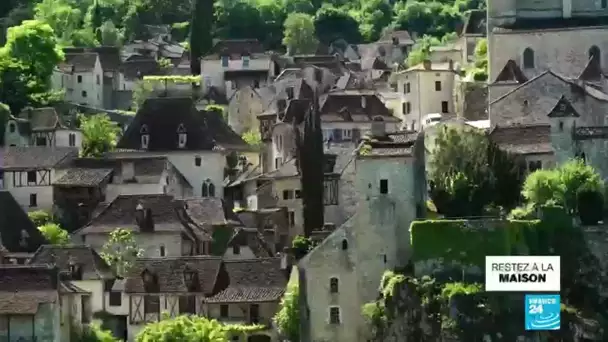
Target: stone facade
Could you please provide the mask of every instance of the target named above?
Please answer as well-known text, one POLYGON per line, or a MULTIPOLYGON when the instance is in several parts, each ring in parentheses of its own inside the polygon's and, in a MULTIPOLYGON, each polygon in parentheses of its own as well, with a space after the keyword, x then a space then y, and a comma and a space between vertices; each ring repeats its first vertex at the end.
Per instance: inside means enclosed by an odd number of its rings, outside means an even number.
POLYGON ((227 110, 228 112, 228 123, 236 133, 241 134, 253 129, 258 129, 258 123, 257 116, 263 112, 263 104, 262 99, 254 87, 248 86, 244 86, 236 91, 230 99, 227 110))

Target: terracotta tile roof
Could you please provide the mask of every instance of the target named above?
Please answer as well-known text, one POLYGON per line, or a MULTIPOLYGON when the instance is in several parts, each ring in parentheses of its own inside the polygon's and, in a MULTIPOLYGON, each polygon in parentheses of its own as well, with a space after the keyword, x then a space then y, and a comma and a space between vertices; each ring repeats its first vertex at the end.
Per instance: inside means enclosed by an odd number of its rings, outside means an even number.
POLYGON ((234 246, 249 247, 253 253, 257 258, 264 258, 273 257, 272 249, 263 236, 257 228, 236 228, 234 233, 227 245, 228 250, 234 246))
POLYGON ((95 67, 96 62, 98 57, 98 54, 94 52, 78 52, 74 53, 66 53, 64 62, 60 63, 58 67, 65 72, 72 72, 79 73, 92 72, 95 67))
POLYGON ((27 252, 31 253, 37 250, 43 244, 47 242, 35 225, 29 218, 27 214, 8 191, 0 191, 0 226, 0 245, 4 246, 9 252, 27 252))
POLYGON ((201 256, 191 257, 182 257, 156 258, 143 258, 137 260, 126 279, 125 286, 125 292, 130 293, 142 293, 146 292, 143 276, 143 272, 147 271, 157 279, 157 292, 202 292, 206 295, 210 295, 216 292, 217 279, 222 267, 222 259, 218 257, 201 256), (196 287, 191 291, 189 289, 185 282, 184 276, 186 270, 195 272, 196 287))
POLYGON ((197 111, 192 98, 150 98, 145 101, 119 142, 116 147, 123 149, 141 149, 141 132, 147 130, 149 137, 148 151, 204 150, 229 149, 238 149, 249 150, 248 146, 237 133, 232 130, 222 118, 220 113, 203 111, 197 111), (184 148, 178 148, 178 130, 187 133, 187 140, 184 148))
POLYGON ((112 270, 96 251, 89 246, 81 245, 55 246, 56 245, 42 245, 32 257, 28 264, 35 265, 52 265, 57 267, 60 273, 69 272, 71 263, 81 267, 82 279, 73 279, 76 280, 92 280, 113 279, 114 277, 112 270))
POLYGON ((54 182, 53 185, 65 187, 92 187, 97 186, 109 178, 113 171, 113 169, 103 168, 68 168, 63 176, 54 182))
POLYGON ((508 60, 507 62, 499 74, 494 82, 496 83, 501 82, 514 82, 522 84, 528 81, 527 77, 523 73, 520 68, 514 60, 508 60))
POLYGON ((284 293, 287 282, 287 276, 281 268, 281 258, 257 258, 259 259, 236 260, 225 260, 224 265, 229 277, 229 284, 227 288, 206 300, 211 303, 228 303, 251 302, 265 302, 278 301, 284 293))
POLYGON ((58 167, 63 162, 67 162, 71 157, 76 157, 78 152, 76 148, 56 147, 52 147, 32 146, 28 147, 20 146, 10 146, 8 147, 0 148, 0 158, 2 158, 0 165, 0 170, 12 171, 13 170, 33 170, 58 167))
POLYGON ((509 152, 517 154, 528 154, 553 153, 550 134, 551 129, 549 125, 522 125, 520 126, 510 126, 500 127, 496 126, 490 133, 490 139, 502 149, 509 152))

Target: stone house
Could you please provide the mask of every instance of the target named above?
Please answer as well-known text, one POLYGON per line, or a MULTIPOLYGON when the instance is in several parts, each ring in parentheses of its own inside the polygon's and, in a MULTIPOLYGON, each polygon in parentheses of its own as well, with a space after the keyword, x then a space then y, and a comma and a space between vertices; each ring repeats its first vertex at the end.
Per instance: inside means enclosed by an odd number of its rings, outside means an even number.
POLYGON ((53 207, 53 191, 52 182, 62 176, 61 166, 77 156, 78 150, 74 148, 64 147, 42 147, 38 146, 26 147, 9 147, 0 148, 0 157, 3 161, 0 165, 0 188, 8 190, 22 207, 28 210, 44 210, 51 211, 53 207))
POLYGON ((69 336, 72 322, 79 324, 78 307, 70 305, 64 306, 63 302, 71 304, 85 292, 66 281, 60 280, 58 268, 48 266, 17 265, 0 265, 0 321, 0 338, 7 341, 30 341, 53 342, 69 341, 69 336))
POLYGON ((445 63, 451 61, 459 65, 462 65, 462 57, 463 53, 461 48, 456 41, 455 43, 449 43, 445 45, 439 46, 431 46, 430 51, 429 60, 434 63, 445 63))
MULTIPOLYGON (((249 241, 252 237, 254 228, 258 233, 262 234, 260 242, 265 242, 267 247, 271 247, 272 255, 283 252, 284 247, 289 247, 293 236, 290 236, 291 231, 289 223, 289 215, 288 208, 284 207, 276 207, 272 208, 263 208, 254 210, 250 209, 245 209, 237 211, 236 216, 241 225, 236 229, 244 229, 249 241)), ((251 244, 248 242, 253 254, 258 256, 266 252, 264 251, 254 251, 259 247, 251 247, 251 244)), ((230 255, 230 249, 227 249, 224 257, 235 255, 234 251, 230 255)), ((243 237, 239 237, 234 240, 239 241, 243 237)), ((244 245, 241 243, 241 250, 244 245)))
POLYGON ((501 127, 496 125, 489 133, 490 139, 497 144, 503 150, 522 157, 525 164, 524 171, 530 173, 543 168, 552 168, 555 164, 554 150, 551 140, 551 125, 540 124, 532 125, 510 126, 501 127))
POLYGON ((227 99, 231 97, 233 92, 240 87, 248 85, 254 88, 259 88, 267 85, 270 79, 279 74, 279 66, 272 55, 265 53, 263 45, 255 39, 236 39, 232 40, 221 40, 216 43, 208 55, 201 59, 201 69, 204 88, 214 87, 226 95, 227 99))
POLYGON ((479 40, 484 39, 487 35, 487 29, 486 25, 487 21, 487 12, 484 10, 471 10, 467 12, 464 20, 464 24, 457 44, 460 48, 462 55, 461 60, 463 64, 471 62, 474 60, 474 56, 475 48, 479 40))
POLYGON ((47 242, 41 233, 30 219, 27 214, 14 198, 10 192, 0 190, 0 221, 0 249, 2 255, 3 263, 18 264, 24 264, 39 247, 47 242))
POLYGON ((374 43, 368 44, 361 44, 357 45, 357 50, 360 57, 360 62, 363 70, 373 69, 377 70, 388 69, 392 68, 395 64, 400 65, 404 62, 407 56, 413 47, 415 39, 410 35, 408 31, 400 30, 396 31, 388 31, 374 43), (377 60, 381 62, 382 67, 378 68, 379 64, 367 62, 377 60))
POLYGON ((212 254, 212 235, 216 229, 224 229, 229 230, 227 221, 222 218, 223 210, 211 217, 220 216, 220 219, 209 222, 202 214, 206 212, 214 213, 218 206, 213 206, 211 202, 204 199, 196 199, 186 202, 176 200, 170 195, 121 195, 100 210, 88 224, 73 233, 73 238, 75 242, 89 245, 98 250, 102 248, 110 233, 117 228, 130 229, 135 235, 136 241, 146 257, 159 257, 212 254), (193 205, 194 201, 200 201, 199 206, 193 205))
MULTIPOLYGON (((142 258, 137 261, 127 277, 124 287, 129 303, 129 324, 128 328, 129 342, 138 333, 145 323, 161 320, 161 312, 167 312, 171 317, 183 314, 195 314, 212 318, 229 323, 262 324, 270 326, 270 320, 278 308, 279 301, 285 290, 287 279, 285 270, 281 269, 281 258, 268 258, 244 260, 224 261, 218 257, 173 257, 171 258, 142 258)), ((232 341, 277 341, 270 330, 257 333, 242 340, 233 338, 232 341)))
POLYGON ((404 117, 403 126, 408 130, 417 131, 421 130, 424 117, 428 114, 433 114, 438 113, 444 116, 449 116, 455 114, 454 101, 454 81, 457 73, 453 62, 441 63, 434 63, 430 61, 426 61, 397 74, 398 80, 398 92, 403 94, 402 112, 404 117))
MULTIPOLYGON (((555 3, 544 1, 532 3, 517 2, 513 0, 504 1, 494 0, 488 2, 488 40, 489 82, 493 82, 507 63, 513 59, 528 79, 538 76, 549 69, 567 78, 578 78, 586 67, 591 57, 596 57, 601 69, 605 72, 606 52, 608 48, 608 41, 606 37, 608 10, 603 1, 592 2, 566 1, 555 3)), ((496 87, 490 86, 490 96, 491 102, 509 90, 504 87, 496 87)), ((495 108, 490 107, 491 115, 495 108)))
POLYGON ((65 101, 91 106, 97 108, 103 108, 104 100, 104 88, 103 83, 104 73, 99 56, 96 52, 78 52, 74 53, 65 53, 65 61, 60 63, 55 69, 51 78, 52 88, 59 90, 65 90, 65 101))
POLYGON ((227 112, 228 122, 231 128, 238 134, 242 134, 253 129, 257 130, 258 124, 257 116, 263 113, 264 109, 264 105, 267 100, 261 97, 263 93, 250 86, 243 86, 236 90, 228 101, 227 112))
POLYGON ((256 227, 252 228, 237 227, 234 232, 228 243, 225 251, 223 255, 224 260, 243 259, 266 258, 273 257, 273 247, 269 244, 268 244, 263 235, 256 227))
POLYGON ((58 147, 75 147, 80 148, 82 145, 82 134, 80 130, 76 128, 75 122, 71 121, 66 117, 59 116, 54 107, 36 108, 27 108, 20 113, 18 117, 11 116, 7 122, 4 137, 5 141, 4 146, 35 146, 58 147))
POLYGON ((197 197, 223 197, 223 182, 225 178, 226 155, 231 152, 247 152, 250 148, 226 123, 219 113, 214 112, 198 111, 191 98, 168 98, 160 97, 147 99, 117 144, 118 151, 112 153, 111 158, 116 160, 125 159, 149 158, 153 156, 166 158, 181 174, 193 188, 193 195, 197 197))
MULTIPOLYGON (((81 317, 80 321, 84 324, 88 324, 92 321, 95 314, 107 311, 105 299, 108 285, 112 284, 114 279, 116 278, 111 269, 100 256, 91 247, 83 245, 71 245, 63 246, 45 245, 40 247, 28 262, 29 265, 50 265, 56 267, 61 277, 62 281, 66 281, 77 288, 83 290, 83 293, 79 296, 80 302, 76 303, 81 317)), ((60 299, 62 308, 69 307, 70 298, 65 297, 60 299)), ((65 322, 70 318, 65 310, 61 325, 72 322, 65 322)), ((126 317, 121 317, 126 322, 126 317)), ((119 316, 116 320, 120 320, 119 316)))
POLYGON ((420 184, 425 182, 417 151, 411 142, 401 142, 401 138, 394 138, 389 134, 380 134, 381 128, 376 126, 375 133, 368 142, 362 143, 355 161, 357 198, 358 205, 356 214, 333 232, 298 263, 298 276, 300 283, 300 296, 302 315, 302 339, 308 341, 366 341, 370 338, 361 313, 362 305, 375 299, 383 270, 405 267, 409 260, 409 225, 420 213, 424 202, 420 184))

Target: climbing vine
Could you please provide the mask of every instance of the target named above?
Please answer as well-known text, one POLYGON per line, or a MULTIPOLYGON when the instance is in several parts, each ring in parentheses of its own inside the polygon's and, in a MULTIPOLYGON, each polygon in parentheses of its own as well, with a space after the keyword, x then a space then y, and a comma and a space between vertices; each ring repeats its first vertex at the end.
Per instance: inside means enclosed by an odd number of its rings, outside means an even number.
POLYGON ((160 82, 178 84, 200 84, 201 80, 200 76, 182 76, 171 75, 167 76, 144 76, 143 80, 146 82, 160 82))

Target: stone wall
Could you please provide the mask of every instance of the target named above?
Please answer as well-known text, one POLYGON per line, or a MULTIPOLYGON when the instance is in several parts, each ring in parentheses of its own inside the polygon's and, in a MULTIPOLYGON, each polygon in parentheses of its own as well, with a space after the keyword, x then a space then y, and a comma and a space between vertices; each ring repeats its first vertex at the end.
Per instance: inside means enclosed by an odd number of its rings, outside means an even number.
POLYGON ((484 82, 469 82, 461 80, 456 80, 454 89, 455 107, 457 117, 469 121, 484 120, 488 119, 487 107, 488 105, 488 85, 484 82))

